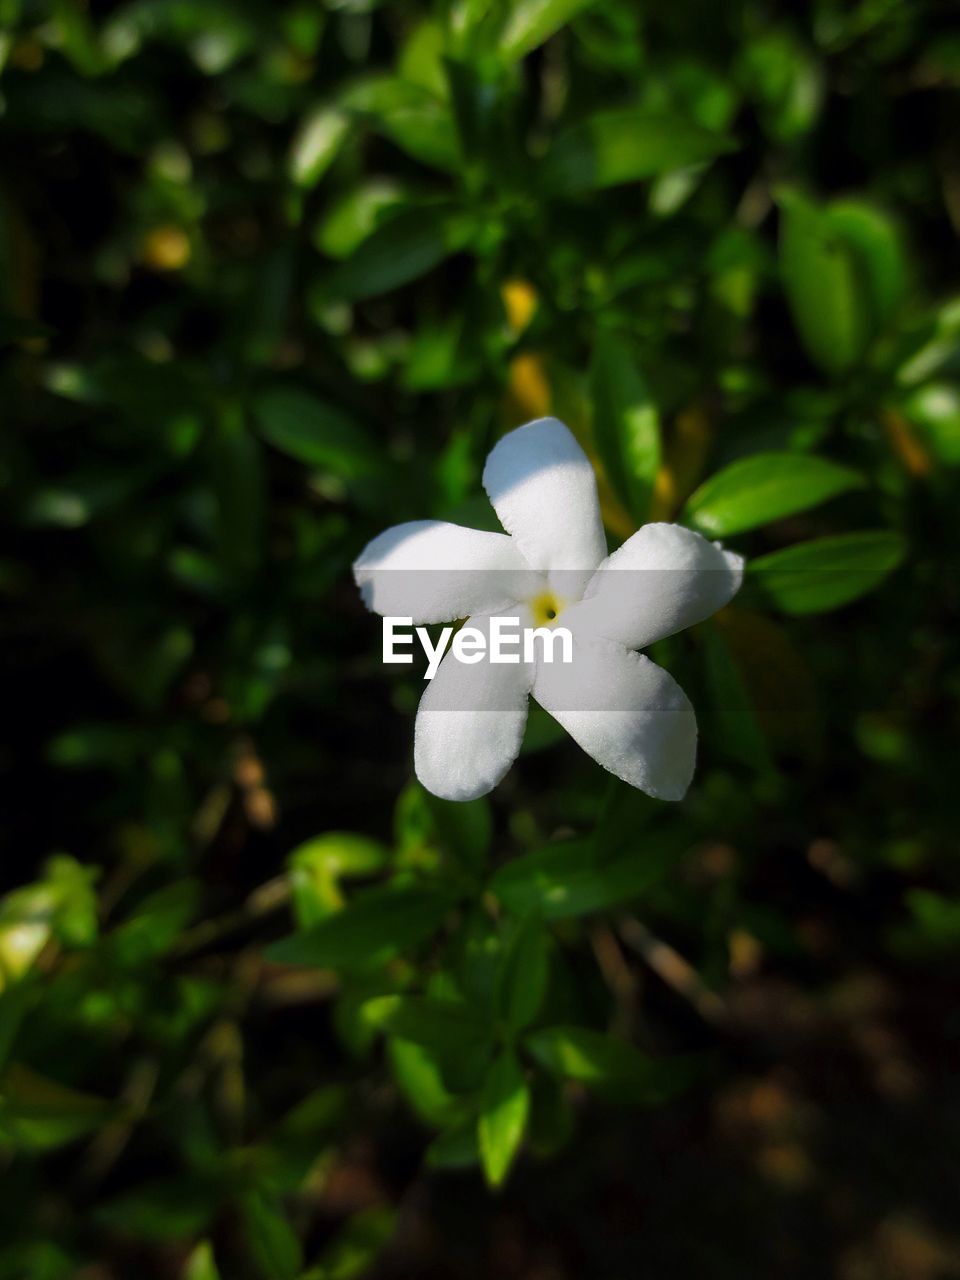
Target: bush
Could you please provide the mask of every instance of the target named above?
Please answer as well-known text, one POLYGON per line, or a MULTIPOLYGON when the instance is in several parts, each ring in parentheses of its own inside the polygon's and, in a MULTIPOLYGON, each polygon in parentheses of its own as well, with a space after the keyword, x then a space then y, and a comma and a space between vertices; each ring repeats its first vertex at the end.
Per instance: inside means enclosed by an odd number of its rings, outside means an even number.
POLYGON ((924 2, 638 6, 629 0, 451 0, 443 3, 4 0, 0 225, 6 629, 8 641, 6 895, 0 903, 0 1136, 8 1161, 0 1277, 339 1280, 352 1276, 931 1276, 957 1271, 955 972, 960 933, 955 780, 960 303, 950 296, 958 217, 954 129, 960 62, 947 10, 924 2), (680 806, 651 799, 602 771, 533 706, 520 759, 494 794, 462 804, 435 799, 412 778, 412 727, 420 675, 381 667, 377 619, 365 612, 348 570, 365 543, 392 524, 429 516, 496 530, 479 478, 488 449, 509 428, 551 413, 568 424, 594 462, 611 549, 649 520, 681 522, 747 556, 746 586, 716 618, 653 646, 695 705, 701 736, 695 785, 680 806))

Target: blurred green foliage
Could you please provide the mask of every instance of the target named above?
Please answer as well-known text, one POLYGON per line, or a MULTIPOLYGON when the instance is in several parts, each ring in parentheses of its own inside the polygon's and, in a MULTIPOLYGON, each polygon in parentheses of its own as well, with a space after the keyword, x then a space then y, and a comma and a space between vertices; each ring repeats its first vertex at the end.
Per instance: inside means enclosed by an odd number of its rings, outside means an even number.
POLYGON ((764 1228, 761 1193, 714 1154, 716 1219, 699 1189, 680 1230, 668 1195, 635 1237, 612 1243, 589 1202, 614 1131, 637 1136, 621 1182, 660 1183, 647 1135, 684 1150, 689 1119, 778 1063, 815 1090, 840 1075, 773 1030, 790 1007, 868 1057, 874 1005, 848 992, 865 974, 894 1006, 906 991, 930 991, 910 1070, 884 1040, 887 1071, 849 1088, 886 1125, 893 1098, 913 1097, 921 1145, 957 1131, 957 1021, 935 994, 958 966, 957 613, 960 301, 953 295, 960 204, 956 127, 960 45, 946 5, 898 0, 637 4, 630 0, 223 2, 216 0, 0 0, 0 307, 5 630, 11 677, 5 715, 5 895, 0 902, 0 1141, 10 1176, 0 1214, 0 1279, 341 1280, 363 1276, 956 1276, 956 1146, 926 1192, 902 1155, 848 1169, 836 1228, 832 1161, 791 1132, 749 1175, 807 1195, 807 1227, 764 1228), (698 708, 699 775, 684 805, 661 805, 610 780, 534 709, 521 760, 492 799, 451 806, 409 782, 416 680, 383 672, 376 621, 363 613, 347 571, 365 541, 392 523, 432 515, 495 528, 478 483, 484 454, 503 430, 549 411, 566 420, 596 460, 611 548, 647 519, 679 519, 749 556, 745 591, 715 620, 656 647, 698 708), (511 1205, 577 1244, 516 1247, 483 1222, 512 1170, 511 1205), (461 1204, 460 1219, 421 1206, 437 1184, 461 1204), (952 1083, 937 1120, 914 1101, 952 1083), (710 1219, 708 1248, 692 1243, 698 1213, 710 1219))

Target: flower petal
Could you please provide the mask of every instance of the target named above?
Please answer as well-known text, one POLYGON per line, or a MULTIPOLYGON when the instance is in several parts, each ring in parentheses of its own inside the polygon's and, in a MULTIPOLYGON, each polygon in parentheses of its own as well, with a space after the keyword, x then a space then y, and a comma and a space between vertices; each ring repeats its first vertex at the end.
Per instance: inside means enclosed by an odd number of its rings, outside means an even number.
POLYGON ((533 574, 510 537, 500 533, 480 531, 437 520, 420 520, 394 526, 371 541, 353 564, 354 576, 367 608, 382 615, 411 617, 416 625, 455 620, 476 612, 497 612, 529 593, 539 576, 533 574))
MULTIPOLYGON (((533 664, 491 664, 486 656, 472 666, 458 660, 450 649, 421 698, 416 718, 414 755, 416 775, 425 788, 443 799, 458 801, 472 800, 491 791, 502 779, 519 753, 527 717, 527 702, 535 672, 533 664)), ((489 635, 489 617, 472 617, 465 623, 489 635)))
POLYGON ((564 613, 563 623, 579 634, 601 637, 638 649, 707 618, 727 603, 741 586, 744 559, 682 526, 665 523, 648 523, 602 563, 588 585, 582 601, 564 613))
POLYGON ((672 677, 649 659, 614 642, 584 639, 574 634, 572 664, 539 662, 532 695, 595 761, 622 780, 655 797, 666 800, 682 800, 692 779, 696 753, 697 727, 692 705, 672 677))
POLYGON ((542 418, 510 432, 495 445, 486 462, 482 482, 504 528, 513 536, 530 567, 550 573, 557 571, 576 571, 577 586, 573 587, 570 576, 562 589, 579 594, 607 551, 598 502, 595 473, 587 457, 567 427, 555 418, 542 418))

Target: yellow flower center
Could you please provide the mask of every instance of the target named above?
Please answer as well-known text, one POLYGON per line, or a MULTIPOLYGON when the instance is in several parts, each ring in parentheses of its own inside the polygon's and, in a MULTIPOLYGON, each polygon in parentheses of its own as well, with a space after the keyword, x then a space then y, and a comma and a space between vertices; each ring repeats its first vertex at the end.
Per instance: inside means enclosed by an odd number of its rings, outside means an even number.
POLYGON ((549 627, 555 625, 562 610, 563 602, 550 591, 544 591, 529 601, 535 625, 539 627, 545 626, 549 627))

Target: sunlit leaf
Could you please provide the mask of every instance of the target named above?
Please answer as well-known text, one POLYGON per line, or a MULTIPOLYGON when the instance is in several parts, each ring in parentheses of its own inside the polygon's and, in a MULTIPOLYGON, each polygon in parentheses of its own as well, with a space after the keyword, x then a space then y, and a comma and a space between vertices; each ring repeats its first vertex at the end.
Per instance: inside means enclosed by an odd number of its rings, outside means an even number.
POLYGON ((290 158, 290 171, 293 181, 300 187, 311 188, 320 180, 335 158, 349 132, 350 124, 349 116, 337 107, 321 106, 310 113, 303 122, 293 143, 290 158))
POLYGON ((603 332, 596 339, 591 370, 591 388, 594 412, 593 433, 599 454, 617 494, 635 516, 642 520, 647 512, 661 458, 661 447, 659 417, 650 389, 627 342, 616 334, 603 332))
POLYGON ((863 477, 854 470, 828 460, 809 455, 785 453, 760 453, 738 460, 716 473, 703 483, 689 499, 684 510, 684 520, 709 537, 724 537, 755 528, 817 505, 843 492, 865 486, 863 477))
POLYGON ((331 832, 314 838, 297 847, 289 856, 290 875, 298 924, 303 928, 313 924, 343 905, 339 883, 341 878, 362 877, 383 869, 389 857, 389 851, 379 842, 355 833, 331 832))
POLYGON ((329 256, 340 259, 349 256, 375 229, 381 219, 405 203, 404 191, 397 182, 384 178, 374 178, 349 191, 324 212, 315 229, 313 238, 316 247, 329 256))
POLYGON ((183 1280, 220 1280, 220 1273, 217 1267, 212 1246, 209 1241, 201 1241, 192 1251, 185 1265, 183 1280))
POLYGON ((592 5, 596 0, 517 0, 508 8, 508 16, 499 36, 497 46, 499 55, 505 60, 514 60, 522 57, 543 43, 579 13, 592 5))
POLYGON ((943 463, 952 466, 960 465, 960 385, 932 382, 916 388, 903 402, 902 408, 907 421, 918 429, 923 441, 943 463))
POLYGON ((464 1100, 456 1096, 445 1086, 440 1067, 432 1051, 422 1045, 392 1037, 388 1042, 388 1054, 396 1081, 414 1112, 426 1122, 436 1126, 443 1126, 462 1123, 470 1110, 464 1100))
POLYGON ((495 1062, 487 1077, 481 1098, 478 1125, 478 1143, 485 1177, 492 1187, 499 1187, 505 1179, 522 1143, 530 1107, 530 1091, 522 1068, 512 1050, 506 1049, 495 1062))

